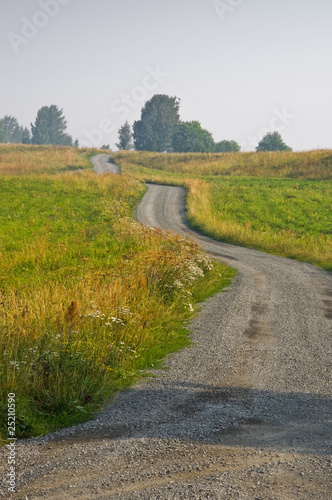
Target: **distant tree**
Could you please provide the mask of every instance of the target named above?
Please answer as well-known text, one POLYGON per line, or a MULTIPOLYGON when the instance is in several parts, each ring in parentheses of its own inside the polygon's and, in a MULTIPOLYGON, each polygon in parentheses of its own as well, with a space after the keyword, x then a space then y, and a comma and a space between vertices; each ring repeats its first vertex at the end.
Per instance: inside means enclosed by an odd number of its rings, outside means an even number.
POLYGON ((268 132, 262 139, 259 143, 256 149, 257 152, 262 151, 291 151, 292 149, 284 143, 284 142, 279 132, 268 132))
POLYGON ((26 126, 25 128, 21 127, 21 142, 24 144, 30 144, 31 142, 31 135, 29 130, 26 126))
POLYGON ((237 142, 233 140, 223 140, 221 141, 216 143, 215 146, 215 152, 238 152, 242 149, 241 148, 237 142))
POLYGON ((39 109, 36 117, 35 124, 31 124, 32 136, 32 144, 38 144, 67 145, 71 146, 73 143, 71 136, 66 134, 67 122, 63 114, 63 110, 54 105, 49 106, 45 106, 39 109))
POLYGON ((180 102, 178 98, 156 93, 150 100, 146 102, 141 112, 141 119, 134 122, 133 129, 133 137, 136 150, 142 150, 163 152, 172 150, 172 137, 176 127, 179 122, 179 106, 180 102))
POLYGON ((172 148, 174 152, 212 152, 214 149, 214 141, 211 133, 201 127, 200 121, 191 121, 189 122, 180 122, 176 127, 172 139, 172 148))
POLYGON ((109 144, 105 144, 101 146, 100 149, 104 149, 109 150, 110 149, 110 145, 109 144))
POLYGON ((2 143, 6 142, 6 135, 3 127, 3 123, 1 119, 0 120, 0 143, 2 143))
POLYGON ((5 132, 5 142, 12 143, 19 143, 28 144, 31 142, 31 138, 30 131, 25 127, 20 126, 18 120, 13 116, 9 115, 5 115, 2 120, 4 132, 5 132))
POLYGON ((118 131, 119 142, 116 145, 119 150, 128 150, 133 148, 133 136, 130 125, 129 124, 127 120, 125 123, 118 131))
POLYGON ((77 138, 74 142, 73 146, 75 147, 79 147, 79 142, 77 138))
POLYGON ((6 136, 6 142, 13 143, 21 143, 22 141, 22 132, 23 128, 21 127, 20 126, 18 120, 14 117, 9 115, 5 115, 2 119, 3 124, 3 128, 5 132, 6 136))
POLYGON ((67 134, 64 134, 63 137, 62 143, 60 145, 68 146, 72 147, 73 145, 73 140, 71 136, 72 135, 67 134))

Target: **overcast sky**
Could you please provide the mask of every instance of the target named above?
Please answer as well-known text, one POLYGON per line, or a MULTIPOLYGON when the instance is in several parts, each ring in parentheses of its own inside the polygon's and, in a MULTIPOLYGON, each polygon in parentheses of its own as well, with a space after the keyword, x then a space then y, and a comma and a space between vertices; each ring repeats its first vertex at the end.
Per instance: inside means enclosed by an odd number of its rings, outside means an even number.
POLYGON ((68 122, 68 132, 83 145, 110 144, 113 149, 118 137, 118 129, 127 119, 130 124, 139 119, 143 104, 155 94, 167 94, 181 99, 180 114, 183 121, 197 120, 213 134, 215 140, 232 139, 241 144, 243 150, 253 150, 266 131, 278 130, 287 144, 295 150, 332 148, 332 0, 39 0, 1 0, 0 34, 1 70, 0 118, 6 114, 14 115, 24 127, 34 122, 39 107, 55 104, 62 109, 68 122))

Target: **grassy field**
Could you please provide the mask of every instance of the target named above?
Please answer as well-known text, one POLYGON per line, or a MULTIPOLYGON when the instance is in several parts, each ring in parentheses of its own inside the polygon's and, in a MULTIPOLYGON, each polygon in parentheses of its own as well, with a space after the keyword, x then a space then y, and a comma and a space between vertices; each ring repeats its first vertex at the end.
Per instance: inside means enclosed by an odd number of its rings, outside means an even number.
POLYGON ((89 157, 102 151, 91 149, 81 149, 70 147, 47 146, 0 144, 0 175, 31 175, 45 173, 60 173, 66 171, 72 171, 91 168, 89 157))
MULTIPOLYGON (((195 309, 195 304, 227 284, 235 272, 220 264, 213 264, 194 244, 167 233, 139 225, 133 218, 133 210, 145 190, 144 184, 126 175, 95 175, 92 171, 66 172, 67 150, 37 149, 44 158, 41 166, 39 154, 30 156, 30 170, 23 170, 20 160, 15 172, 13 157, 17 149, 9 155, 12 175, 0 175, 0 253, 1 259, 0 282, 0 401, 1 437, 6 438, 7 394, 16 393, 16 437, 37 435, 89 419, 113 392, 134 382, 143 370, 158 365, 164 356, 189 344, 187 324, 195 309), (49 153, 51 173, 35 174, 46 169, 49 153), (53 154, 60 155, 61 161, 54 160, 53 154), (35 157, 39 167, 33 164, 35 157)), ((84 166, 87 153, 74 151, 75 165, 84 166)), ((7 171, 3 156, 0 161, 0 170, 7 171)))
POLYGON ((169 174, 183 175, 187 177, 208 176, 247 176, 275 178, 318 179, 332 179, 332 150, 316 150, 306 152, 226 153, 196 153, 168 154, 149 152, 119 152, 114 155, 116 162, 121 165, 125 165, 126 169, 142 175, 147 174, 153 170, 155 175, 159 174, 165 177, 169 174))
POLYGON ((159 183, 178 184, 187 187, 187 216, 192 226, 217 239, 312 263, 332 271, 332 218, 331 211, 332 189, 332 151, 310 151, 312 152, 203 154, 162 154, 141 152, 120 152, 115 154, 114 158, 124 171, 142 180, 159 183))

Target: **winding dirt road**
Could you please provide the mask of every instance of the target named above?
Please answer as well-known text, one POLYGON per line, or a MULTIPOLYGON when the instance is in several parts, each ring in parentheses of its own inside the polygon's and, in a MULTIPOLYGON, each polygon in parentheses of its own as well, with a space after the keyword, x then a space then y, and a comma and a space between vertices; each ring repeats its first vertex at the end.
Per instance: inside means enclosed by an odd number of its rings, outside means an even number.
POLYGON ((120 173, 120 167, 112 162, 112 158, 110 155, 106 154, 99 154, 92 157, 91 161, 93 165, 93 169, 96 174, 107 173, 121 174, 120 173))
POLYGON ((211 254, 237 268, 238 274, 227 292, 218 294, 207 301, 191 326, 193 346, 178 353, 167 360, 168 369, 155 371, 156 378, 146 379, 118 396, 94 421, 35 440, 23 441, 16 446, 20 462, 19 492, 10 497, 24 499, 207 499, 302 499, 331 500, 331 351, 332 275, 309 265, 247 249, 216 242, 189 230, 185 218, 185 194, 182 188, 151 185, 137 210, 137 218, 141 222, 193 237, 211 254))

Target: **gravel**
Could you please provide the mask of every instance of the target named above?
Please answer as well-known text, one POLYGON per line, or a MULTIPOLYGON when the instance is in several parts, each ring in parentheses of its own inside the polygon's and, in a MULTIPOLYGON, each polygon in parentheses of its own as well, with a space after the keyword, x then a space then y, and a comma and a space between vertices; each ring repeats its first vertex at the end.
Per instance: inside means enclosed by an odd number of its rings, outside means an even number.
POLYGON ((93 170, 94 170, 96 174, 107 173, 120 174, 120 167, 112 162, 112 158, 110 155, 106 154, 99 154, 92 157, 91 161, 93 165, 93 170))
MULTIPOLYGON (((151 185, 135 213, 139 221, 193 237, 209 252, 237 269, 238 273, 228 290, 207 300, 191 326, 193 345, 168 358, 163 369, 152 372, 153 377, 144 379, 129 390, 123 391, 93 421, 36 439, 22 440, 15 446, 18 462, 17 493, 9 495, 14 499, 210 499, 331 499, 331 348, 332 274, 310 265, 214 241, 190 230, 185 219, 185 194, 182 188, 151 185)), ((7 474, 7 448, 2 448, 2 474, 7 474)), ((0 495, 9 497, 4 480, 0 495)))

